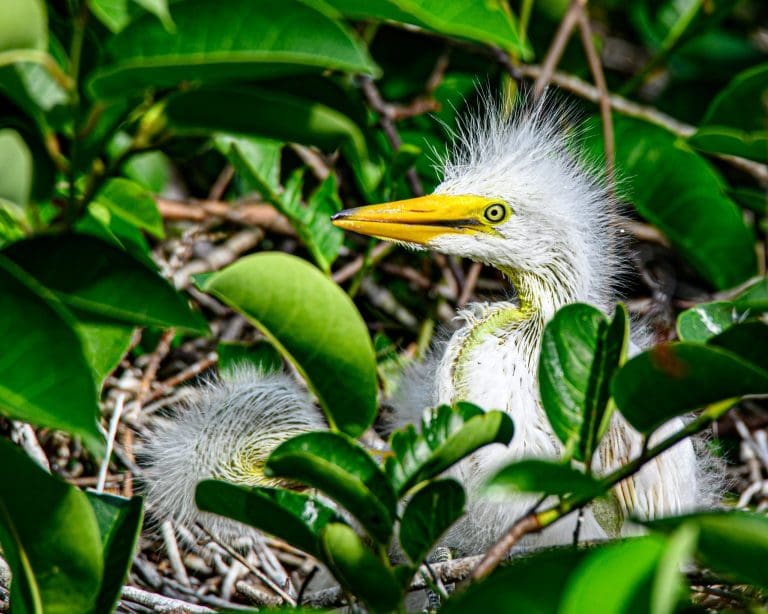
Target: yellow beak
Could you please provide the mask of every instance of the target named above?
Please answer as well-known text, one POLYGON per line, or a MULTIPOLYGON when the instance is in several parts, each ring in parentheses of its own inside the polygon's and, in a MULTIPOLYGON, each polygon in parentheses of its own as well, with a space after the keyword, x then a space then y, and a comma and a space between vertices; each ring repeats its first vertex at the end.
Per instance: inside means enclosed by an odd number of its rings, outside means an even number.
POLYGON ((428 245, 430 241, 436 237, 447 234, 470 234, 488 229, 483 221, 482 212, 487 205, 496 201, 484 197, 469 195, 446 195, 436 194, 411 199, 344 210, 331 217, 334 226, 382 239, 398 241, 421 245, 428 245))

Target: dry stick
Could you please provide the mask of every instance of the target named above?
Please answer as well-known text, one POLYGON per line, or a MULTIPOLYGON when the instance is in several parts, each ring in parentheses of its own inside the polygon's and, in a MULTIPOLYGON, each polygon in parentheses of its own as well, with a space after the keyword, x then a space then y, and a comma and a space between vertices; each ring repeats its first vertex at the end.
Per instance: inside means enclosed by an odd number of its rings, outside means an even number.
POLYGON ((179 583, 187 587, 191 586, 190 580, 183 562, 176 538, 174 529, 172 524, 168 519, 161 524, 161 532, 165 546, 166 553, 176 579, 179 583))
POLYGON ((468 303, 473 293, 483 267, 482 263, 477 262, 473 262, 468 272, 465 283, 459 296, 457 306, 462 307, 468 303))
MULTIPOLYGON (((587 496, 562 498, 559 503, 540 512, 528 513, 514 523, 502 537, 486 554, 470 576, 470 581, 478 581, 489 575, 508 554, 514 545, 527 534, 550 526, 573 511, 581 508, 590 503, 595 497, 587 496)), ((678 431, 647 450, 632 461, 614 471, 600 481, 605 491, 632 476, 651 460, 683 440, 702 431, 727 412, 738 399, 730 399, 725 401, 708 406, 701 414, 678 431)))
POLYGON ((157 612, 181 612, 187 614, 215 614, 215 611, 207 607, 194 604, 142 590, 132 586, 124 586, 122 590, 122 599, 145 606, 157 612))
POLYGON ((208 195, 208 200, 217 201, 221 199, 234 175, 234 168, 231 164, 227 164, 223 169, 215 181, 208 195))
POLYGON ((259 201, 255 202, 247 201, 232 204, 220 201, 180 201, 157 198, 158 210, 164 219, 170 220, 203 222, 211 218, 221 218, 231 222, 251 226, 257 226, 271 232, 288 236, 295 236, 295 232, 289 221, 276 210, 272 205, 259 201))
MULTIPOLYGON (((358 255, 354 260, 342 267, 334 273, 332 277, 335 282, 340 284, 351 278, 358 273, 365 263, 366 258, 362 255, 358 255)), ((376 264, 389 254, 394 248, 396 244, 390 243, 378 243, 370 252, 368 259, 371 265, 376 264)))
POLYGON ((559 26, 556 34, 547 52, 539 75, 534 84, 534 97, 539 98, 550 81, 558 64, 569 39, 583 9, 588 0, 572 0, 559 26))
POLYGON ((578 21, 582 42, 593 79, 599 93, 599 105, 602 122, 605 154, 606 174, 609 186, 614 187, 614 175, 615 153, 614 133, 609 94, 601 62, 593 42, 591 26, 586 8, 582 7, 578 15, 578 21))
POLYGON ((195 377, 215 364, 218 360, 218 356, 216 352, 210 352, 202 359, 193 364, 171 377, 159 383, 158 388, 150 393, 145 399, 145 403, 153 401, 171 392, 177 386, 195 377))
POLYGON ((96 487, 96 491, 100 493, 104 490, 109 464, 111 458, 118 427, 124 406, 125 397, 125 393, 121 392, 117 396, 115 404, 109 425, 106 451, 99 470, 98 478, 96 487))
POLYGON ((38 440, 35 432, 31 425, 20 421, 12 421, 11 437, 14 442, 22 447, 33 460, 49 473, 51 471, 48 459, 38 440))

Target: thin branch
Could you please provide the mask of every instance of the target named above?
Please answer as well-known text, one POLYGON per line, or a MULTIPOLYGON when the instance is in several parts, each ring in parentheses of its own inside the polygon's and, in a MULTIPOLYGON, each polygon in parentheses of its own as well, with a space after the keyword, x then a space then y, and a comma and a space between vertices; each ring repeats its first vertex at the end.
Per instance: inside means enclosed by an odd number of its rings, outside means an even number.
POLYGON ((550 82, 564 50, 577 23, 583 8, 586 4, 588 0, 572 0, 566 12, 561 21, 554 38, 546 54, 541 71, 534 85, 534 97, 539 98, 550 82))
POLYGON ((117 396, 115 404, 109 425, 106 450, 99 471, 97 483, 96 487, 96 491, 100 493, 104 490, 110 459, 111 458, 118 427, 124 406, 125 393, 120 392, 117 396))
POLYGON ((139 604, 158 612, 182 612, 186 614, 215 614, 215 611, 209 608, 184 601, 156 594, 131 586, 124 586, 122 590, 122 598, 127 601, 139 604))

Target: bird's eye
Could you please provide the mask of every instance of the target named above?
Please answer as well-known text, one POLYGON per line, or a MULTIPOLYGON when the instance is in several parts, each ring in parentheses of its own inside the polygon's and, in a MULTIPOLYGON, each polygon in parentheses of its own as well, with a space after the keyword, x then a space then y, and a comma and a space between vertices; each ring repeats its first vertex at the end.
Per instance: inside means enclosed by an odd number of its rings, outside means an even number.
POLYGON ((505 218, 507 214, 507 207, 500 203, 493 203, 485 209, 483 214, 485 218, 488 222, 495 223, 501 222, 505 218))

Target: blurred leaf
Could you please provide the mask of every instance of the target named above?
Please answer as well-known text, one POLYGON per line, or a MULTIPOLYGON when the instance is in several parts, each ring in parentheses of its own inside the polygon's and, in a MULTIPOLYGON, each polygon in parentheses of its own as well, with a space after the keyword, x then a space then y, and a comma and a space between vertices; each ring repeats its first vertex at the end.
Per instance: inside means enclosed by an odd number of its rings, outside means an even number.
POLYGON ((728 86, 719 92, 710 105, 702 122, 702 126, 728 126, 746 132, 765 132, 768 128, 766 124, 766 113, 768 102, 768 63, 764 63, 744 71, 735 76, 728 86))
POLYGON ((686 310, 677 317, 677 333, 682 341, 705 342, 733 325, 743 321, 746 315, 744 311, 737 308, 735 304, 731 302, 722 301, 702 304, 686 310))
POLYGON ((19 133, 12 129, 1 129, 0 134, 0 198, 5 199, 22 206, 26 205, 29 201, 33 170, 33 160, 29 149, 19 133))
POLYGON ((611 322, 596 308, 583 304, 571 304, 560 309, 545 327, 539 364, 539 382, 542 404, 554 432, 576 459, 591 465, 592 455, 608 425, 612 411, 609 405, 611 378, 626 354, 628 339, 628 321, 625 307, 618 304, 611 322))
POLYGON ((365 450, 343 434, 327 432, 315 432, 297 436, 281 444, 271 453, 265 468, 266 474, 298 481, 318 489, 346 508, 379 543, 387 544, 391 534, 396 511, 396 497, 388 480, 377 464, 365 450))
MULTIPOLYGON (((756 273, 756 259, 753 247, 754 236, 745 224, 740 210, 725 194, 725 184, 712 166, 665 130, 649 123, 618 116, 616 123, 616 165, 621 176, 630 177, 634 180, 627 185, 627 196, 641 215, 664 233, 673 245, 702 276, 719 289, 730 288, 744 281, 756 273)), ((591 142, 596 150, 602 149, 600 131, 596 130, 591 142)))
POLYGON ((216 480, 204 480, 198 484, 195 497, 196 504, 203 511, 218 514, 249 525, 285 541, 295 547, 318 559, 322 559, 319 537, 320 530, 330 522, 343 522, 336 512, 313 497, 281 488, 247 487, 216 480))
POLYGON ((262 372, 273 372, 282 370, 282 358, 278 350, 268 341, 263 340, 250 344, 223 342, 219 343, 217 347, 219 371, 226 375, 226 373, 235 370, 241 365, 250 365, 262 372))
POLYGON ((366 603, 373 612, 389 612, 396 611, 401 600, 402 590, 391 568, 368 549, 353 529, 344 524, 330 523, 321 532, 322 546, 328 566, 342 585, 366 603))
POLYGON ((170 97, 166 109, 169 123, 179 132, 206 135, 211 132, 224 132, 259 136, 283 142, 293 142, 316 146, 328 152, 341 147, 351 165, 362 188, 366 190, 373 190, 381 178, 383 172, 372 158, 364 133, 358 124, 338 110, 318 101, 273 89, 222 87, 203 89, 178 93, 170 97))
POLYGON ((100 536, 95 516, 84 493, 47 473, 8 440, 0 438, 0 464, 3 468, 3 478, 0 482, 0 543, 13 575, 11 595, 14 611, 25 614, 69 614, 73 612, 94 613, 104 570, 100 536))
POLYGON ((768 162, 768 131, 761 133, 748 133, 731 128, 718 126, 716 127, 701 127, 688 139, 688 143, 695 148, 705 152, 738 156, 761 162, 768 162))
POLYGON ((302 259, 282 253, 263 253, 243 258, 207 279, 204 289, 249 318, 298 370, 318 397, 330 425, 352 436, 358 436, 372 424, 376 411, 377 389, 374 351, 364 322, 348 295, 317 269, 302 259))
POLYGON ((160 194, 164 191, 171 178, 172 172, 171 162, 165 154, 159 151, 149 151, 131 156, 122 168, 123 173, 129 178, 151 193, 160 194))
POLYGON ((120 595, 129 570, 132 564, 138 538, 141 530, 143 517, 142 497, 136 496, 129 499, 110 494, 100 493, 90 490, 85 493, 94 512, 101 537, 104 566, 104 576, 94 612, 98 614, 112 612, 120 595))
POLYGON ((119 216, 136 227, 145 230, 157 238, 164 238, 163 221, 153 197, 147 190, 134 182, 123 178, 114 178, 109 180, 98 194, 95 200, 113 213, 119 216))
POLYGON ((421 482, 437 476, 479 448, 492 443, 508 444, 514 433, 513 423, 509 415, 499 411, 486 412, 469 403, 459 402, 453 407, 444 405, 432 410, 431 416, 422 420, 422 426, 418 434, 413 424, 393 433, 389 442, 393 455, 386 460, 385 469, 399 496, 403 496, 407 491, 421 482))
POLYGON ((725 574, 737 581, 759 586, 768 590, 768 567, 765 563, 768 546, 768 519, 764 515, 738 510, 705 512, 683 516, 664 518, 647 523, 652 529, 669 533, 687 525, 694 527, 698 534, 697 554, 703 565, 717 572, 725 574))
POLYGON ((157 87, 163 88, 174 87, 185 81, 198 82, 249 80, 302 74, 331 69, 375 75, 377 70, 365 49, 350 31, 324 13, 298 0, 286 0, 276 3, 259 0, 229 0, 225 11, 216 0, 188 0, 174 6, 175 33, 168 32, 153 18, 148 16, 137 19, 110 40, 106 47, 107 65, 96 71, 89 84, 89 89, 96 97, 113 98, 123 96, 127 92, 157 87))
POLYGON ((76 320, 75 329, 82 342, 84 354, 91 368, 97 391, 101 391, 105 379, 118 365, 130 346, 134 330, 134 326, 83 313, 75 313, 76 320))
POLYGON ((594 549, 576 569, 568 580, 558 612, 565 614, 574 614, 592 611, 608 614, 630 612, 651 612, 655 614, 672 613, 684 592, 680 575, 679 565, 682 561, 678 560, 675 566, 665 565, 665 574, 660 577, 657 571, 666 551, 667 540, 657 535, 631 539, 594 549), (661 585, 665 593, 654 599, 657 585, 661 585))
POLYGON ((113 213, 102 203, 92 201, 88 206, 86 211, 74 225, 73 230, 79 233, 96 237, 110 243, 131 255, 153 270, 157 270, 157 265, 152 259, 148 243, 140 230, 119 215, 113 213))
POLYGON ((765 215, 768 211, 768 195, 765 191, 749 188, 738 187, 728 189, 728 194, 738 203, 743 207, 745 207, 759 214, 765 215))
POLYGON ((3 253, 54 293, 68 306, 91 314, 131 324, 178 328, 200 333, 207 332, 207 325, 199 314, 191 310, 184 298, 156 273, 124 252, 103 241, 87 235, 64 234, 37 237, 18 242, 5 249, 3 253))
POLYGON ((15 264, 0 254, 0 329, 0 333, 5 349, 0 360, 0 411, 10 417, 53 428, 58 428, 83 436, 93 452, 104 445, 96 422, 99 414, 94 382, 80 340, 73 330, 75 322, 72 316, 55 298, 15 264))
POLYGON ((530 59, 531 55, 530 49, 519 37, 519 28, 509 7, 504 1, 492 0, 480 3, 469 3, 457 0, 368 0, 361 2, 354 0, 328 0, 329 3, 346 16, 355 19, 373 19, 391 21, 417 26, 424 29, 451 37, 459 37, 489 45, 495 45, 520 55, 524 59, 530 59))
POLYGON ((440 538, 464 513, 465 493, 460 483, 452 479, 443 479, 429 483, 412 497, 404 510, 399 531, 399 540, 403 550, 414 564, 418 565, 432 549, 440 538))
POLYGON ((0 52, 15 49, 36 49, 45 50, 47 46, 47 18, 45 4, 40 0, 5 0, 0 5, 0 52))
POLYGON ((507 496, 515 493, 524 492, 540 493, 561 496, 572 494, 578 496, 590 496, 600 493, 602 489, 599 481, 581 471, 566 464, 540 459, 523 459, 509 464, 495 474, 487 484, 488 495, 502 495, 507 496))
POLYGON ((768 310, 768 277, 764 277, 749 286, 736 297, 733 302, 741 309, 751 309, 764 311, 768 310))
POLYGON ((743 322, 731 327, 709 340, 710 345, 725 349, 756 366, 768 373, 768 352, 765 351, 768 346, 768 325, 760 321, 743 322))
POLYGON ((168 32, 173 32, 175 28, 173 21, 169 12, 166 0, 89 0, 89 9, 99 21, 114 33, 121 31, 133 20, 142 15, 144 11, 154 14, 168 32))
POLYGON ((616 403, 624 417, 639 431, 647 434, 671 418, 707 405, 748 394, 768 394, 768 372, 733 353, 713 346, 694 343, 668 343, 659 345, 631 359, 616 375, 613 382, 613 393, 616 403))

